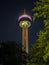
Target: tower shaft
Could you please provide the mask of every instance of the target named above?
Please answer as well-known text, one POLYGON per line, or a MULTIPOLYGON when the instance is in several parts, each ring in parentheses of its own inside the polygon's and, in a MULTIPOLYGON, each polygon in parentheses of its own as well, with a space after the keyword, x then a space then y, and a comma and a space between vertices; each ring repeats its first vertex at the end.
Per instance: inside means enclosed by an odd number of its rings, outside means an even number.
POLYGON ((28 52, 28 27, 23 27, 22 30, 22 50, 26 52, 27 54, 28 52))

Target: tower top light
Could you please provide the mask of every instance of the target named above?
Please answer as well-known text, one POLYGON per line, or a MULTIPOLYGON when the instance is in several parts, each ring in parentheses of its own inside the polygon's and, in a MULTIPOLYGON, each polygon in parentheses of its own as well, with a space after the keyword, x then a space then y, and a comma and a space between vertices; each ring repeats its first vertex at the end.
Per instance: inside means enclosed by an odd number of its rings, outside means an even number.
POLYGON ((30 15, 26 14, 26 11, 24 9, 24 14, 20 15, 18 19, 19 23, 19 26, 22 27, 30 27, 31 26, 31 22, 29 22, 33 20, 32 19, 30 15))
POLYGON ((20 20, 25 18, 30 20, 31 22, 32 20, 32 19, 29 15, 25 14, 24 14, 20 16, 19 15, 18 21, 20 21, 20 20))
POLYGON ((20 15, 18 19, 18 21, 22 20, 23 19, 27 19, 31 21, 32 21, 32 19, 30 15, 26 14, 26 10, 24 8, 24 14, 20 15))

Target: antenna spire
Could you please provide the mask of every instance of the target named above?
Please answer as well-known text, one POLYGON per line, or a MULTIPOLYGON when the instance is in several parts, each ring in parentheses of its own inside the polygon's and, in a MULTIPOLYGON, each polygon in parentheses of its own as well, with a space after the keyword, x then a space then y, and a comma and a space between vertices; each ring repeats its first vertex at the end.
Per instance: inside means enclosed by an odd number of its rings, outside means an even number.
POLYGON ((24 14, 26 14, 26 10, 24 8, 24 14))

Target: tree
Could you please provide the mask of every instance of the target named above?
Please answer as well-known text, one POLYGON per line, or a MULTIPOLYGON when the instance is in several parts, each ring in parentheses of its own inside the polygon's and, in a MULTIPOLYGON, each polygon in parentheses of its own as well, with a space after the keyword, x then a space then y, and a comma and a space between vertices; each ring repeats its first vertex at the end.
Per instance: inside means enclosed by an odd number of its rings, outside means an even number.
POLYGON ((0 42, 0 64, 5 65, 22 65, 22 53, 21 46, 20 46, 15 42, 0 42), (20 59, 21 59, 21 60, 20 61, 20 59))
POLYGON ((49 0, 40 0, 37 2, 35 2, 35 6, 33 10, 34 14, 33 19, 34 20, 38 18, 43 18, 45 28, 44 26, 44 30, 42 30, 37 34, 38 38, 36 41, 36 44, 33 45, 31 50, 30 59, 29 57, 30 61, 28 64, 29 65, 49 65, 49 0))
POLYGON ((27 61, 26 59, 27 57, 27 53, 23 51, 22 50, 22 46, 21 45, 16 43, 17 42, 10 41, 12 42, 9 41, 7 42, 0 42, 0 64, 3 65, 26 65, 27 61))

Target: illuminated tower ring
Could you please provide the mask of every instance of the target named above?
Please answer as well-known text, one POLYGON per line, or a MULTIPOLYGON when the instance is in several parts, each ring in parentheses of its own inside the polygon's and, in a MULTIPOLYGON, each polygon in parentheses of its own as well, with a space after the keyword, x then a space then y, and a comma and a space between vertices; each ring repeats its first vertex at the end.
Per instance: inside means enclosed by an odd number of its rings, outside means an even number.
POLYGON ((28 29, 31 25, 31 22, 29 21, 32 21, 31 15, 30 17, 28 14, 24 14, 20 16, 19 15, 18 22, 19 20, 19 25, 22 29, 22 50, 26 52, 27 54, 28 52, 28 29))

